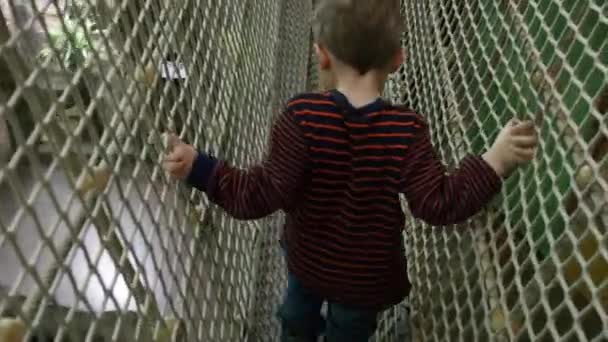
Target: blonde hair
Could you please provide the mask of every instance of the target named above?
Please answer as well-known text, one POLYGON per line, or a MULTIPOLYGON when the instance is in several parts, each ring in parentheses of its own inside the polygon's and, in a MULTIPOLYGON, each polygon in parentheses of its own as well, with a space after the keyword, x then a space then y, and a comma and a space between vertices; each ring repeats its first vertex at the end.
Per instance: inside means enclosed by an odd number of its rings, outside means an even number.
POLYGON ((400 13, 400 0, 321 0, 315 12, 313 23, 313 30, 317 43, 330 51, 340 61, 352 67, 362 74, 374 69, 383 69, 390 65, 392 59, 401 46, 402 20, 400 13))

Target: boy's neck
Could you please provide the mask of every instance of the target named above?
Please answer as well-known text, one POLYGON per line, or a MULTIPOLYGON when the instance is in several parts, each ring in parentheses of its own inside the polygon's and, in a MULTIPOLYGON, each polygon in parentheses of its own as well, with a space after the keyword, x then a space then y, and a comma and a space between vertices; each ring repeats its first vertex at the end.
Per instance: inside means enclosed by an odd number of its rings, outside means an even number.
POLYGON ((369 72, 365 75, 361 75, 355 71, 349 71, 338 72, 336 76, 336 89, 342 93, 354 107, 362 107, 375 101, 381 97, 383 85, 385 80, 380 80, 384 77, 379 77, 376 72, 369 72))

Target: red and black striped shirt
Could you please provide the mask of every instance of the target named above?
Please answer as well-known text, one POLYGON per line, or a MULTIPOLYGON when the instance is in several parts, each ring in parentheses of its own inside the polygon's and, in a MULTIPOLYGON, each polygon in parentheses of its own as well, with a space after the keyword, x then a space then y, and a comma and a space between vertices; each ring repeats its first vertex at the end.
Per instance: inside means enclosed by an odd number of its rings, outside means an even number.
POLYGON ((403 241, 401 235, 405 223, 399 195, 404 194, 412 213, 415 217, 434 225, 446 225, 460 223, 480 211, 500 190, 501 180, 490 166, 478 156, 470 156, 464 159, 457 170, 449 174, 433 149, 428 126, 420 115, 410 110, 379 100, 360 108, 354 108, 340 92, 334 91, 322 94, 303 94, 292 99, 273 125, 269 150, 262 163, 246 170, 235 168, 201 153, 193 166, 188 182, 207 193, 211 201, 221 206, 231 215, 240 219, 257 219, 282 209, 287 215, 282 240, 286 246, 288 267, 305 286, 329 300, 356 307, 381 309, 400 302, 409 290, 403 241))

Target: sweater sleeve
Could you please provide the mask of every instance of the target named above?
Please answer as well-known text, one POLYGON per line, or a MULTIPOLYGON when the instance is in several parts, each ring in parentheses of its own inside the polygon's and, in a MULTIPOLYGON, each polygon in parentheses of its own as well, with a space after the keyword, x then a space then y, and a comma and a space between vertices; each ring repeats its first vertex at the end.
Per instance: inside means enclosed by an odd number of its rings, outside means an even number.
POLYGON ((263 161, 247 169, 241 169, 234 167, 223 161, 218 161, 206 154, 200 153, 188 178, 188 183, 198 189, 206 192, 210 200, 225 209, 227 213, 236 218, 245 220, 262 218, 279 210, 288 208, 295 201, 308 161, 308 150, 301 129, 297 124, 291 111, 287 110, 278 117, 271 130, 269 150, 263 161))
POLYGON ((447 225, 461 223, 481 211, 501 189, 502 181, 495 171, 479 156, 468 156, 462 160, 458 168, 453 172, 448 174, 445 166, 440 160, 432 144, 428 125, 423 124, 421 132, 417 140, 411 147, 404 178, 405 188, 403 192, 413 215, 417 218, 433 225, 447 225))

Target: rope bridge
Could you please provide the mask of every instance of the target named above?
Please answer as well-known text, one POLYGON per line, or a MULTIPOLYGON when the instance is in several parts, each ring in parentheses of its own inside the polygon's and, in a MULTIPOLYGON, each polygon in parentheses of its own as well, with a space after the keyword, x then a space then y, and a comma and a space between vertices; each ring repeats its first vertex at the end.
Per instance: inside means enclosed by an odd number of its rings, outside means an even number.
MULTIPOLYGON (((279 333, 274 313, 284 290, 285 273, 277 242, 281 214, 254 222, 239 222, 223 214, 197 192, 168 179, 160 164, 166 145, 163 132, 177 132, 181 138, 241 166, 250 166, 262 157, 272 119, 287 99, 298 92, 316 90, 319 77, 312 53, 310 22, 315 0, 183 0, 0 0, 0 341, 276 341, 279 333)), ((402 38, 409 59, 385 86, 386 97, 414 108, 429 119, 436 149, 450 167, 468 152, 481 152, 494 139, 499 127, 513 117, 535 120, 543 138, 537 160, 506 181, 502 195, 480 215, 461 227, 435 228, 408 219, 404 231, 413 291, 406 302, 383 313, 375 341, 388 341, 420 341, 606 341, 608 328, 608 124, 608 5, 602 0, 449 0, 423 1, 403 0, 402 9, 407 29, 402 38)))

